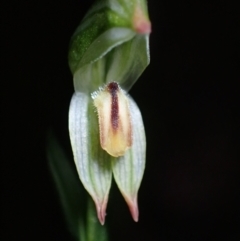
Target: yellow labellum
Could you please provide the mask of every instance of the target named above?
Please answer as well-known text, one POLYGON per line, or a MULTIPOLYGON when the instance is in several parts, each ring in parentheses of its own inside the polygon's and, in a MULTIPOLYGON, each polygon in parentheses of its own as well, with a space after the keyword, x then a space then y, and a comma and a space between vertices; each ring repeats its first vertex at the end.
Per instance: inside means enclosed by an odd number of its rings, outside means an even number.
POLYGON ((107 85, 101 90, 92 94, 92 97, 94 101, 94 105, 97 109, 98 115, 100 134, 100 139, 101 147, 108 152, 111 156, 118 157, 123 155, 126 151, 132 144, 132 133, 131 118, 129 108, 129 103, 128 98, 126 95, 116 82, 112 82, 107 85))

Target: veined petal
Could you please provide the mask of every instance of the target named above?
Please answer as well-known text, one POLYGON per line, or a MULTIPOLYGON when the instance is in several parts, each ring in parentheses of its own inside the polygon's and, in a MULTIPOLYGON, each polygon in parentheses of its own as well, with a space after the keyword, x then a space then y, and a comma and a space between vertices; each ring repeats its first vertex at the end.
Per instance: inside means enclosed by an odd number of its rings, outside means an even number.
POLYGON ((105 217, 105 213, 108 200, 108 196, 111 184, 112 175, 111 166, 111 157, 100 147, 99 138, 99 133, 96 113, 94 113, 94 109, 90 97, 83 93, 78 92, 73 95, 70 106, 69 115, 69 130, 74 159, 79 176, 82 183, 85 188, 92 197, 95 203, 97 210, 99 221, 104 225, 105 217))
POLYGON ((112 160, 112 167, 115 180, 122 194, 128 205, 134 221, 138 221, 138 209, 137 198, 138 192, 144 172, 145 166, 146 141, 143 122, 140 111, 133 99, 129 97, 129 102, 132 124, 132 147, 126 151, 125 155, 118 158, 112 160))

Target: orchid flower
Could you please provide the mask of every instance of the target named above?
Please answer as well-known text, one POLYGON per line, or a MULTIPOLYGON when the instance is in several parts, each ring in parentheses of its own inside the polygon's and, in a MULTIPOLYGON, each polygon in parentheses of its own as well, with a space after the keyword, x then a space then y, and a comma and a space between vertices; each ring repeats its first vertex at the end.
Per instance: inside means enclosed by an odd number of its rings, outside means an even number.
POLYGON ((95 2, 84 18, 71 39, 69 54, 69 63, 73 76, 75 92, 70 103, 69 118, 69 127, 70 137, 74 159, 79 177, 83 185, 94 201, 100 223, 104 224, 109 193, 113 176, 119 189, 128 205, 133 219, 137 222, 139 216, 137 200, 138 191, 141 183, 145 167, 146 140, 143 122, 140 111, 133 99, 127 93, 149 63, 149 35, 151 31, 151 24, 148 17, 146 2, 142 0, 101 0, 95 2))

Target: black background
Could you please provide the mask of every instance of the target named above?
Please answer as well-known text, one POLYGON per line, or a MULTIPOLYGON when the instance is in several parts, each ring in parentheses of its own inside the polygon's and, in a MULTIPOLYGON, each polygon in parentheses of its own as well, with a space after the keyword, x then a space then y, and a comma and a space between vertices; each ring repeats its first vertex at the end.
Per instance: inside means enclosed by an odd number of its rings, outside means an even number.
MULTIPOLYGON (((173 241, 182 240, 239 240, 239 186, 236 179, 239 175, 236 138, 237 86, 239 79, 239 47, 236 7, 228 1, 157 1, 149 0, 149 12, 152 23, 152 33, 150 39, 151 63, 130 92, 141 109, 145 125, 147 140, 147 161, 145 173, 139 194, 140 220, 137 224, 133 222, 127 208, 119 193, 116 198, 110 194, 109 206, 106 224, 109 228, 111 241, 130 240, 142 241, 151 240, 173 241)), ((7 1, 1 9, 2 14, 1 49, 2 54, 1 77, 3 103, 1 113, 3 142, 2 146, 1 171, 2 184, 1 199, 1 215, 4 221, 1 227, 2 240, 71 240, 61 210, 57 194, 48 167, 45 152, 46 133, 50 127, 55 129, 62 143, 69 147, 67 128, 67 121, 69 102, 73 93, 72 77, 68 67, 67 54, 70 37, 93 1, 74 0, 46 1, 7 1)))

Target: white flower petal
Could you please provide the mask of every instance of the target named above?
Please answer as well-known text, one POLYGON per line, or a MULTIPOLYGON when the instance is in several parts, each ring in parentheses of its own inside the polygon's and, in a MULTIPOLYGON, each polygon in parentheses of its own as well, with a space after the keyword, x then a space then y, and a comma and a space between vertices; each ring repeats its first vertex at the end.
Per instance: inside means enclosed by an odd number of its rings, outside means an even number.
POLYGON ((112 167, 115 180, 118 186, 130 209, 132 216, 135 221, 138 221, 138 213, 137 196, 143 175, 145 167, 146 140, 143 122, 140 111, 133 99, 129 97, 130 111, 132 123, 132 130, 133 134, 132 139, 132 147, 126 151, 125 155, 118 158, 112 160, 112 167))
POLYGON ((73 95, 70 106, 69 115, 69 126, 70 138, 75 162, 78 173, 82 183, 85 188, 92 197, 96 205, 99 220, 103 225, 105 218, 105 214, 112 177, 111 164, 111 157, 104 151, 102 149, 99 142, 99 135, 97 115, 94 112, 94 108, 90 97, 86 94, 77 92, 73 95))

